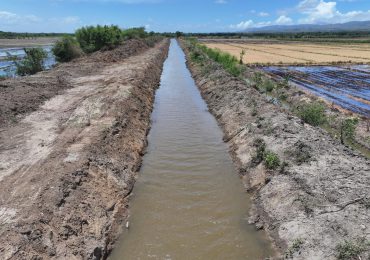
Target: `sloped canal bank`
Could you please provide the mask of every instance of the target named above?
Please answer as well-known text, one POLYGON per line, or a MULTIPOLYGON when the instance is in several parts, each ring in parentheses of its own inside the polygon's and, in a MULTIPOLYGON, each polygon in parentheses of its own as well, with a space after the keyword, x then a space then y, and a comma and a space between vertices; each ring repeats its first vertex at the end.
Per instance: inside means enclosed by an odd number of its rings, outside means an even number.
POLYGON ((232 157, 247 188, 253 196, 253 205, 250 221, 255 223, 257 227, 265 229, 272 238, 280 253, 288 258, 299 259, 368 259, 370 252, 370 239, 369 226, 365 224, 370 222, 369 213, 369 199, 370 161, 354 151, 341 144, 340 140, 334 139, 323 129, 306 124, 290 112, 272 102, 256 90, 249 75, 238 77, 234 77, 225 71, 222 66, 211 59, 192 41, 180 41, 189 60, 188 64, 191 72, 211 113, 214 115, 225 134, 224 138, 229 144, 232 157), (356 248, 360 250, 349 252, 347 248, 356 248))

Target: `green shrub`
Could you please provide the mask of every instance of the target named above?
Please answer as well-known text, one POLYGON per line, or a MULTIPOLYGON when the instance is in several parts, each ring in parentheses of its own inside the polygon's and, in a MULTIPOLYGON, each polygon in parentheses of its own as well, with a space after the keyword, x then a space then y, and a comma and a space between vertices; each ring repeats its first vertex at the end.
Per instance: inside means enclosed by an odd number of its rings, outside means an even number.
POLYGON ((305 122, 314 126, 317 126, 326 122, 325 107, 323 104, 316 102, 314 103, 306 104, 298 108, 298 114, 301 119, 305 122))
POLYGON ((243 49, 240 54, 239 64, 243 65, 241 64, 243 64, 243 60, 246 53, 247 52, 243 49))
POLYGON ((369 242, 367 242, 363 239, 359 239, 359 240, 355 242, 347 241, 347 240, 337 246, 336 248, 338 252, 337 258, 341 260, 360 259, 359 256, 362 253, 367 250, 369 246, 369 242))
POLYGON ((179 38, 183 36, 185 34, 183 32, 177 31, 175 32, 176 38, 179 38))
POLYGON ((199 45, 199 48, 210 58, 216 62, 222 65, 223 68, 232 75, 236 77, 241 75, 239 74, 241 74, 243 70, 242 69, 243 67, 239 65, 238 59, 228 53, 223 52, 217 49, 215 49, 209 48, 203 45, 199 45))
POLYGON ((26 54, 25 58, 23 60, 19 61, 13 61, 15 62, 16 70, 17 75, 23 76, 28 75, 32 75, 43 70, 44 70, 44 60, 47 56, 47 53, 41 48, 25 48, 24 50, 26 54))
POLYGON ((122 33, 123 38, 127 40, 130 39, 138 39, 147 37, 147 34, 144 27, 135 27, 137 28, 132 28, 124 30, 122 33))
POLYGON ((256 138, 253 143, 253 146, 256 147, 256 153, 252 158, 252 165, 257 165, 261 163, 264 160, 265 156, 266 148, 266 144, 262 138, 256 138))
POLYGON ((352 140, 350 141, 354 140, 356 127, 358 123, 358 119, 356 118, 348 118, 350 119, 345 119, 341 124, 341 128, 340 135, 342 144, 344 144, 345 139, 352 140))
POLYGON ((264 157, 265 166, 269 169, 277 169, 280 165, 280 160, 277 154, 274 153, 270 151, 266 151, 264 157))
POLYGON ((294 255, 294 253, 299 252, 301 250, 302 246, 304 243, 305 242, 301 239, 298 239, 294 240, 292 245, 290 246, 285 254, 285 257, 288 258, 292 258, 294 255))
POLYGON ((113 25, 109 26, 102 26, 99 25, 95 26, 91 26, 83 27, 77 30, 75 34, 78 41, 81 47, 84 52, 89 53, 103 49, 111 49, 117 46, 122 43, 123 38, 123 34, 121 29, 117 26, 113 25))
POLYGON ((275 88, 275 84, 270 80, 265 80, 263 84, 263 89, 267 92, 272 92, 274 89, 275 88))
POLYGON ((198 50, 195 50, 190 53, 190 58, 193 62, 200 63, 203 61, 203 57, 202 53, 198 50))
POLYGON ((66 36, 59 40, 57 41, 54 46, 52 50, 55 57, 58 62, 67 62, 79 57, 83 54, 83 52, 79 45, 79 43, 75 39, 70 36, 66 36))
POLYGON ((161 36, 156 35, 152 35, 146 38, 145 39, 145 43, 150 47, 154 47, 156 44, 157 43, 162 40, 163 40, 163 37, 161 36))

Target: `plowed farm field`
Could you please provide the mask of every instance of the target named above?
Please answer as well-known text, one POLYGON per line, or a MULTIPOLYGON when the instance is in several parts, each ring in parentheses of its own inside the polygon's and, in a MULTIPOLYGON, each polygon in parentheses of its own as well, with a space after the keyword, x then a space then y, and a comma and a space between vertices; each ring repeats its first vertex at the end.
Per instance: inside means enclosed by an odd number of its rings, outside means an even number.
POLYGON ((322 64, 345 63, 355 63, 366 64, 370 63, 370 46, 362 44, 327 44, 292 42, 270 42, 230 41, 231 42, 225 41, 207 41, 203 43, 208 47, 218 49, 236 56, 238 60, 243 49, 246 53, 242 61, 246 64, 287 64, 291 65, 298 64, 322 64))

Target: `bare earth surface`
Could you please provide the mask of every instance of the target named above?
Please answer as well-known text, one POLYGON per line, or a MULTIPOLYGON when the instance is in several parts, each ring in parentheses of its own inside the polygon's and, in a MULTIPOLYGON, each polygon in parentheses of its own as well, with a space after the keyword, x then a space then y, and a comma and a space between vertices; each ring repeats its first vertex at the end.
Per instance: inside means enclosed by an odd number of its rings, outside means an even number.
MULTIPOLYGON (((232 77, 213 61, 208 61, 206 70, 189 61, 189 66, 201 92, 211 111, 217 119, 225 134, 225 141, 229 142, 232 155, 247 188, 253 192, 255 206, 250 221, 260 228, 264 228, 272 238, 281 253, 287 252, 287 257, 297 259, 336 259, 339 253, 337 246, 345 241, 359 245, 361 240, 370 241, 370 162, 364 157, 340 144, 338 140, 332 139, 329 134, 322 130, 303 123, 300 119, 271 104, 251 86, 244 81, 232 77), (266 145, 266 149, 275 152, 286 165, 276 170, 269 170, 257 157, 257 139, 263 140, 266 145)), ((360 256, 364 259, 368 259, 370 251, 366 246, 360 256)))
POLYGON ((58 39, 57 37, 38 37, 40 38, 20 39, 0 39, 0 48, 4 48, 23 47, 33 47, 49 45, 53 45, 58 39))
POLYGON ((242 61, 246 64, 254 64, 258 63, 263 64, 319 64, 342 63, 354 62, 355 63, 370 63, 369 45, 363 44, 355 44, 351 45, 338 43, 334 45, 332 44, 319 43, 283 42, 274 41, 268 42, 250 41, 232 40, 226 41, 210 40, 203 43, 210 48, 216 48, 229 53, 239 59, 239 56, 243 49, 246 53, 242 61))
POLYGON ((159 83, 163 62, 167 53, 168 41, 159 42, 153 49, 143 45, 135 50, 141 54, 125 52, 124 47, 108 52, 95 54, 70 63, 61 65, 54 70, 31 77, 2 82, 2 98, 8 94, 7 102, 13 98, 15 109, 22 108, 22 113, 15 114, 5 106, 1 106, 0 156, 0 254, 2 259, 46 259, 50 258, 67 259, 99 259, 107 257, 119 235, 126 217, 128 198, 134 185, 136 172, 140 166, 142 153, 146 146, 146 135, 150 125, 150 116, 155 90, 159 83), (25 94, 23 84, 33 84, 37 92, 34 96, 25 94), (43 82, 50 93, 46 95, 47 102, 43 103, 43 90, 37 91, 39 82, 43 82), (56 92, 47 84, 60 84, 67 86, 56 92), (16 104, 32 103, 35 99, 35 104, 24 107, 16 104), (110 55, 117 60, 108 59, 110 55), (121 59, 117 57, 121 52, 121 59), (35 111, 30 114, 25 112, 35 111))

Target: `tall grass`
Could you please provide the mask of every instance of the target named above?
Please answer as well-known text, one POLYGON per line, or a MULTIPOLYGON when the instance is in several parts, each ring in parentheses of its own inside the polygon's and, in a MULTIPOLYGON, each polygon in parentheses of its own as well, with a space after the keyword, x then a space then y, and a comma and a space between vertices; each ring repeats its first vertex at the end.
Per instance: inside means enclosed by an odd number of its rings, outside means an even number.
POLYGON ((194 61, 199 63, 204 61, 204 57, 203 54, 214 61, 218 63, 228 72, 232 75, 236 77, 240 76, 243 70, 243 66, 240 65, 238 59, 228 53, 222 52, 221 50, 217 49, 208 48, 207 46, 199 44, 194 38, 189 38, 188 42, 190 46, 191 54, 191 59, 194 61))

